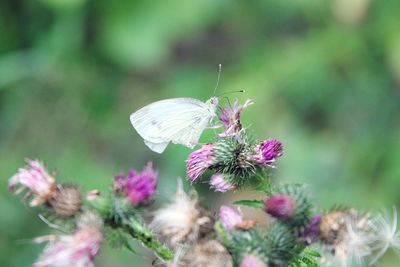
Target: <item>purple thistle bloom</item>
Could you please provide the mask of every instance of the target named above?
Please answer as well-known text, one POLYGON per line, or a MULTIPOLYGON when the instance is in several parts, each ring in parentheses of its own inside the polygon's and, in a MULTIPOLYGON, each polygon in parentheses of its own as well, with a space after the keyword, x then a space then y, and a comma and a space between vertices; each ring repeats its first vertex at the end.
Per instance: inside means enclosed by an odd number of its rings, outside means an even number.
POLYGON ((233 190, 236 188, 233 184, 226 180, 223 174, 217 173, 212 176, 209 183, 210 183, 211 187, 215 189, 216 192, 221 192, 223 193, 228 191, 233 190))
POLYGON ((322 215, 320 214, 316 214, 311 218, 309 223, 308 225, 302 233, 301 235, 301 239, 302 239, 308 244, 310 244, 314 242, 318 237, 320 233, 320 224, 322 217, 322 215))
POLYGON ((34 243, 40 243, 48 241, 48 244, 41 255, 39 260, 34 263, 32 267, 61 266, 71 266, 82 267, 93 266, 93 262, 100 249, 101 244, 103 240, 102 227, 102 223, 101 218, 94 214, 84 214, 85 218, 79 218, 84 221, 78 221, 78 229, 74 232, 68 235, 53 235, 43 236, 33 239, 34 243))
POLYGON ((293 199, 289 196, 285 195, 275 195, 266 199, 264 203, 264 208, 267 213, 273 217, 277 218, 278 219, 288 219, 294 215, 295 211, 295 203, 293 199))
POLYGON ((252 255, 246 255, 243 259, 240 265, 240 267, 267 267, 267 266, 259 257, 252 255))
POLYGON ((221 206, 219 213, 219 219, 221 222, 224 228, 229 231, 235 229, 236 225, 241 224, 243 221, 243 214, 240 212, 238 212, 231 208, 226 206, 221 206))
POLYGON ((258 145, 256 149, 256 153, 252 158, 252 159, 260 164, 265 165, 270 165, 275 162, 277 158, 282 156, 283 154, 283 146, 281 142, 275 139, 264 140, 261 144, 258 145))
POLYGON ((118 192, 122 192, 132 204, 136 206, 141 204, 152 196, 153 196, 156 191, 157 183, 157 173, 153 170, 151 162, 150 164, 149 162, 145 169, 141 172, 135 172, 135 170, 130 170, 127 176, 121 174, 116 176, 114 182, 114 189, 118 192))
POLYGON ((224 125, 224 132, 219 136, 222 137, 235 136, 239 133, 242 128, 240 121, 240 115, 241 111, 254 103, 252 100, 246 100, 246 101, 243 105, 239 105, 238 103, 238 99, 236 99, 232 106, 229 106, 222 109, 221 110, 220 120, 224 125))
POLYGON ((213 165, 215 160, 214 157, 214 149, 212 144, 208 144, 204 145, 199 149, 195 151, 190 154, 188 159, 186 162, 187 171, 187 175, 190 181, 193 182, 201 176, 207 169, 213 165))

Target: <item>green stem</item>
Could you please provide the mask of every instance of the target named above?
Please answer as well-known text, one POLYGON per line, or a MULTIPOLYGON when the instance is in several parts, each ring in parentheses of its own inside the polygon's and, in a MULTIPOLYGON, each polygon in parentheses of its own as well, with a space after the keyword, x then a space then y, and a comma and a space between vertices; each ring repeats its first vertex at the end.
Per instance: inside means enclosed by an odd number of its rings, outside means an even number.
POLYGON ((171 260, 174 256, 173 252, 158 241, 154 237, 150 230, 143 225, 139 222, 132 218, 130 218, 124 222, 125 227, 124 227, 127 232, 134 238, 139 240, 148 248, 152 250, 161 258, 165 260, 171 260))

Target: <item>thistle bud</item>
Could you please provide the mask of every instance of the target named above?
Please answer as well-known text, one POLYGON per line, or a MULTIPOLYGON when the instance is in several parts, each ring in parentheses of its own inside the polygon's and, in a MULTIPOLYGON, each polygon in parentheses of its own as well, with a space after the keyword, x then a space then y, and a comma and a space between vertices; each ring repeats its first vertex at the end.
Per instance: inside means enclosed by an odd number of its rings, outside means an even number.
POLYGON ((264 208, 267 213, 272 216, 278 219, 283 219, 283 220, 291 218, 294 215, 295 211, 295 203, 293 199, 289 196, 285 195, 275 195, 266 199, 264 203, 264 208))

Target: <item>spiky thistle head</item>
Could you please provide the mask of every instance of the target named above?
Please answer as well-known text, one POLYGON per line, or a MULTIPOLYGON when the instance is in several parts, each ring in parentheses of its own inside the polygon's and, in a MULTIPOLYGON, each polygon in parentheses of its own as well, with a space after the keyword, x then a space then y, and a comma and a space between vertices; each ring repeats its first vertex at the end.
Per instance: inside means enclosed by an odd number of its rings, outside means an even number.
POLYGON ((257 166, 251 160, 251 145, 246 142, 240 144, 235 138, 220 138, 214 145, 215 157, 216 163, 212 167, 216 172, 224 174, 226 179, 232 184, 236 187, 240 187, 252 177, 257 171, 257 166))
POLYGON ((305 191, 304 186, 296 184, 290 184, 281 186, 269 197, 265 201, 265 210, 267 213, 288 225, 298 234, 308 225, 310 220, 311 214, 311 204, 309 199, 305 191))
POLYGON ((278 221, 276 221, 269 226, 265 235, 265 246, 266 254, 268 258, 268 263, 272 266, 286 266, 285 264, 291 260, 294 255, 294 249, 297 243, 296 238, 291 228, 284 224, 278 221))

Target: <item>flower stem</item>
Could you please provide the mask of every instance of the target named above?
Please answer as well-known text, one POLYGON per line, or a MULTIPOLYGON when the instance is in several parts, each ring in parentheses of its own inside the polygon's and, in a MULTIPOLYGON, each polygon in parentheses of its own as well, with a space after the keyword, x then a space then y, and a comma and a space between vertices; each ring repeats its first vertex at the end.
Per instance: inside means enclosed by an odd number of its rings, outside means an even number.
POLYGON ((124 223, 126 231, 134 238, 139 240, 148 248, 154 251, 158 256, 164 260, 171 260, 174 256, 173 252, 157 240, 154 237, 150 230, 142 224, 133 218, 128 218, 124 223))

